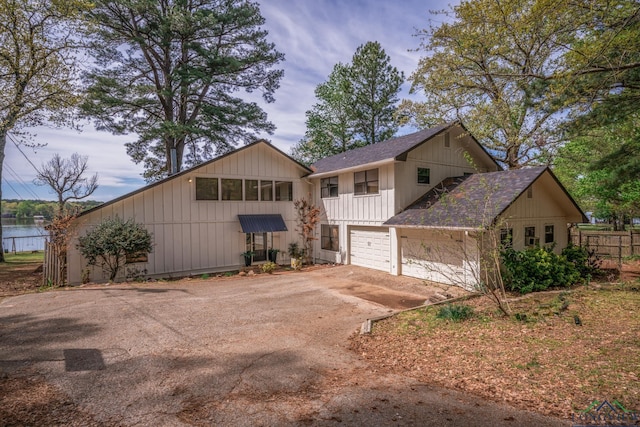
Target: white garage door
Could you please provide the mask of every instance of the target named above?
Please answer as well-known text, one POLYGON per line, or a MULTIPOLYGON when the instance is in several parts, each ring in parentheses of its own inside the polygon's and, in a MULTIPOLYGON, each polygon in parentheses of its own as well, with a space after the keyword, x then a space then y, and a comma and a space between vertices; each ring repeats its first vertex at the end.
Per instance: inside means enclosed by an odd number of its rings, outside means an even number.
POLYGON ((351 264, 380 270, 390 272, 390 245, 389 230, 384 228, 372 228, 366 229, 362 228, 360 229, 351 229, 350 234, 350 252, 351 264))
POLYGON ((464 246, 460 235, 444 235, 440 233, 432 233, 427 232, 417 235, 401 236, 402 266, 402 275, 425 279, 441 283, 460 285, 467 280, 465 268, 464 246))

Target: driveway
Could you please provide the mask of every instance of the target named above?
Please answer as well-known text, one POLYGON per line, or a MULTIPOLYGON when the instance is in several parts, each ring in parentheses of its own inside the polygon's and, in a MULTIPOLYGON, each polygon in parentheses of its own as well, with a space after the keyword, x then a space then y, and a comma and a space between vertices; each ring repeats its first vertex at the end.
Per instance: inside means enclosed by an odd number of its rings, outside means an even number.
POLYGON ((398 308, 361 298, 362 294, 379 294, 381 300, 413 302, 447 290, 427 288, 414 281, 371 272, 371 280, 366 280, 368 270, 342 266, 302 272, 202 280, 94 286, 8 298, 0 302, 0 382, 20 378, 39 379, 61 397, 63 404, 73 408, 73 414, 55 418, 61 407, 46 408, 47 424, 144 425, 347 425, 556 426, 564 423, 401 377, 378 373, 348 349, 348 338, 367 319, 398 308))

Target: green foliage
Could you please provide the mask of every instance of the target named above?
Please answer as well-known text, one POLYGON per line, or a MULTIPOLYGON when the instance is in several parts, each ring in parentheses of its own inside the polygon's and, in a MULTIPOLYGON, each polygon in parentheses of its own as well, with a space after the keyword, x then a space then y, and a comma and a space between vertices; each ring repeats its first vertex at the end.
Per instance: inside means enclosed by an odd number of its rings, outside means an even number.
POLYGON ((293 242, 289 244, 288 249, 288 255, 292 258, 300 258, 304 255, 303 251, 299 248, 299 244, 297 242, 293 242))
POLYGON ((272 274, 275 269, 277 268, 277 264, 269 261, 261 265, 261 269, 263 273, 265 273, 272 274))
POLYGON ((595 250, 590 250, 584 247, 569 244, 566 248, 563 249, 561 255, 565 257, 567 261, 572 263, 582 278, 587 278, 599 271, 600 261, 595 254, 595 250))
POLYGON ((523 294, 535 291, 542 291, 552 287, 564 287, 572 285, 579 281, 580 274, 574 263, 567 260, 566 256, 555 254, 551 248, 534 247, 519 251, 509 248, 505 249, 501 254, 505 271, 503 275, 506 287, 510 290, 519 292, 523 294))
MULTIPOLYGON (((58 202, 38 200, 18 200, 10 199, 2 201, 2 214, 11 214, 15 215, 19 218, 29 218, 35 215, 41 215, 50 220, 54 217, 54 213, 58 202)), ((102 202, 90 200, 86 201, 69 202, 67 205, 67 210, 75 212, 81 212, 102 204, 102 202)))
POLYGON ((562 182, 582 206, 587 210, 593 211, 597 217, 610 219, 616 229, 623 229, 624 219, 640 214, 640 182, 637 178, 640 173, 640 115, 625 117, 625 122, 589 129, 588 135, 573 139, 559 150, 554 171, 562 182))
POLYGON ((436 314, 436 318, 458 322, 463 321, 473 317, 474 313, 473 307, 467 305, 461 304, 446 304, 439 309, 436 314))
POLYGON ((162 0, 96 0, 90 14, 93 25, 88 26, 86 35, 91 41, 91 51, 96 60, 96 65, 87 76, 88 89, 86 101, 82 105, 85 114, 96 119, 98 127, 119 134, 134 132, 139 136, 137 141, 127 144, 127 152, 136 163, 144 162, 146 179, 153 182, 171 173, 172 166, 178 171, 206 160, 232 150, 238 141, 251 142, 262 132, 273 133, 274 125, 267 121, 266 114, 256 102, 248 102, 233 92, 261 92, 264 102, 274 102, 273 96, 283 75, 283 70, 273 69, 284 57, 267 39, 267 32, 260 27, 265 23, 257 3, 233 0, 197 2, 162 0), (170 150, 176 148, 176 166, 171 164, 170 150))
POLYGON ((109 274, 109 280, 114 280, 125 261, 127 255, 146 254, 152 252, 152 236, 142 225, 138 224, 132 219, 124 221, 118 217, 105 219, 97 226, 79 238, 79 242, 77 246, 89 265, 95 265, 100 264, 109 274))
POLYGON ((292 150, 292 156, 304 163, 309 164, 328 156, 359 146, 376 143, 392 137, 398 129, 398 122, 395 116, 397 96, 405 76, 390 64, 390 59, 378 42, 369 42, 357 48, 350 65, 339 63, 335 65, 327 81, 317 86, 315 92, 318 101, 306 114, 306 135, 292 150))

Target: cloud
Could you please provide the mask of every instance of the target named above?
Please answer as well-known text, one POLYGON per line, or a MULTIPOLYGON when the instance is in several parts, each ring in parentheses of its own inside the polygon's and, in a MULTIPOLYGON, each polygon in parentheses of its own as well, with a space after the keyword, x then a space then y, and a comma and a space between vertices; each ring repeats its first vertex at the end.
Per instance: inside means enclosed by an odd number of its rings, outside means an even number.
MULTIPOLYGON (((315 102, 314 90, 317 85, 325 81, 336 63, 350 61, 357 47, 369 41, 378 41, 390 57, 392 64, 405 73, 407 79, 417 66, 421 53, 413 51, 419 46, 420 39, 414 36, 417 30, 429 28, 430 10, 448 8, 448 2, 409 0, 394 2, 379 0, 320 0, 312 1, 266 0, 261 2, 261 11, 266 21, 265 26, 269 33, 268 39, 286 56, 282 64, 285 74, 274 103, 267 104, 260 98, 252 98, 261 105, 277 128, 274 135, 260 135, 272 141, 276 147, 286 152, 305 135, 305 113, 315 102)), ((55 153, 67 158, 74 152, 89 156, 89 173, 99 173, 100 188, 96 194, 96 200, 109 200, 141 187, 144 183, 141 177, 143 166, 134 164, 126 153, 124 143, 135 139, 135 135, 117 136, 94 130, 92 125, 87 125, 81 133, 66 129, 38 128, 36 142, 47 143, 46 147, 35 150, 23 148, 30 160, 38 167, 55 153)), ((19 189, 30 186, 36 172, 12 144, 8 142, 5 161, 19 175, 25 186, 5 171, 2 186, 4 198, 33 198, 27 191, 19 189), (17 190, 17 195, 9 185, 17 190)), ((34 191, 43 198, 52 198, 44 189, 35 187, 34 191)), ((409 96, 409 83, 402 86, 401 98, 409 96)))

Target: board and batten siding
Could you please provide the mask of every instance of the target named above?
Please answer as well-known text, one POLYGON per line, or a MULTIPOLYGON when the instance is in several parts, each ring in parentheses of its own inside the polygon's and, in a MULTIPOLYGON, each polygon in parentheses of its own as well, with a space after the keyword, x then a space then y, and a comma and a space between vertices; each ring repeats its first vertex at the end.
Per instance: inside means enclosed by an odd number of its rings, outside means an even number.
POLYGON ((354 195, 354 171, 340 174, 336 172, 338 179, 338 197, 321 198, 320 184, 321 178, 314 179, 315 204, 321 208, 322 224, 339 225, 339 234, 340 250, 337 252, 322 250, 320 239, 320 225, 317 230, 317 239, 314 251, 316 259, 329 262, 348 263, 349 233, 348 225, 367 226, 379 226, 394 215, 394 167, 393 162, 375 167, 363 167, 357 170, 378 169, 379 190, 377 194, 354 195))
MULTIPOLYGON (((281 214, 288 228, 287 232, 274 233, 274 247, 286 254, 288 243, 299 240, 295 228, 295 212, 292 201, 195 201, 195 177, 206 177, 267 180, 293 182, 293 200, 307 196, 310 190, 309 185, 301 178, 307 171, 265 143, 258 143, 150 187, 98 208, 80 217, 77 221, 77 235, 82 235, 105 219, 117 216, 126 220, 132 218, 152 233, 153 252, 149 254, 148 263, 133 264, 129 267, 147 269, 147 276, 172 277, 235 269, 243 263, 241 253, 245 251, 245 235, 242 231, 238 218, 238 214, 281 214)), ((79 284, 86 265, 76 247, 77 239, 70 243, 68 258, 68 283, 79 284)), ((100 268, 91 269, 91 281, 106 280, 100 268)))
POLYGON ((484 153, 478 148, 476 143, 458 127, 454 127, 449 131, 450 135, 449 139, 450 147, 445 147, 445 133, 436 136, 431 140, 417 147, 409 152, 406 161, 395 162, 397 188, 400 189, 395 192, 395 214, 400 212, 446 178, 481 172, 494 171, 498 169, 495 163, 484 153), (419 168, 430 168, 430 184, 417 184, 417 169, 419 168), (473 161, 472 165, 465 157, 466 152, 473 161))

